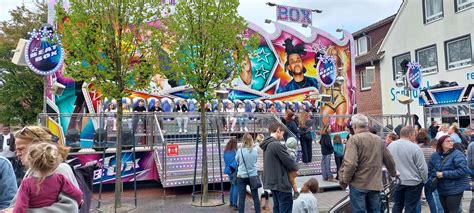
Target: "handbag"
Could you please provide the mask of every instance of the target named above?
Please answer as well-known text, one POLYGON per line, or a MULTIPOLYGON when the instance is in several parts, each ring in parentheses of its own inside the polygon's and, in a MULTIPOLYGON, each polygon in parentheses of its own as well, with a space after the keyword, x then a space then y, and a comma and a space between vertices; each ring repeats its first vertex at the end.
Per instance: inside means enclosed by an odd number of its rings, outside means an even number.
POLYGON ((258 175, 252 176, 250 176, 246 166, 245 160, 241 148, 241 153, 242 159, 244 163, 244 166, 247 172, 249 180, 249 184, 251 189, 254 190, 259 188, 262 187, 262 184, 258 175))
MULTIPOLYGON (((429 188, 434 189, 436 189, 438 184, 439 179, 436 176, 434 177, 433 178, 429 180, 427 184, 429 188)), ((448 156, 446 156, 445 159, 443 159, 441 163, 441 167, 442 167, 448 158, 448 156)))

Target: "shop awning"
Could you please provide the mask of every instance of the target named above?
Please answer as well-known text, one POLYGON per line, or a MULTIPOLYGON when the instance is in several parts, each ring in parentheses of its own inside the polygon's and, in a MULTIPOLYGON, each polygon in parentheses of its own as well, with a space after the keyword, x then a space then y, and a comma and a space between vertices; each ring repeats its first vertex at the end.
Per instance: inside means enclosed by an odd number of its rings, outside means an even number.
POLYGON ((474 98, 473 96, 474 92, 473 88, 474 84, 470 84, 465 86, 457 86, 438 88, 432 89, 428 89, 420 91, 419 104, 423 106, 430 106, 444 104, 465 103, 469 102, 474 103, 474 98))

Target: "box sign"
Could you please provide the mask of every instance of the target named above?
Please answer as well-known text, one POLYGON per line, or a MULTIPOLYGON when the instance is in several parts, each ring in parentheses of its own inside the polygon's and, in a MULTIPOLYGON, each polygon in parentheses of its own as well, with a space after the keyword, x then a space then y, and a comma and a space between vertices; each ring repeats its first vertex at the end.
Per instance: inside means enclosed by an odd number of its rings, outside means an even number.
POLYGON ((167 147, 167 155, 170 156, 178 156, 179 152, 179 148, 178 144, 168 144, 167 147))
POLYGON ((30 33, 30 37, 26 45, 25 56, 26 62, 29 68, 36 73, 42 75, 50 75, 58 71, 61 67, 64 61, 64 53, 58 36, 54 32, 52 26, 48 27, 46 26, 38 30, 34 30, 30 33))
POLYGON ((300 8, 281 5, 277 5, 277 20, 284 21, 294 22, 298 23, 307 24, 309 25, 312 24, 312 11, 309 9, 300 8))
POLYGON ((416 90, 420 88, 421 87, 422 79, 422 74, 420 70, 421 65, 417 62, 411 62, 406 66, 408 66, 407 75, 408 80, 410 87, 414 90, 416 90))

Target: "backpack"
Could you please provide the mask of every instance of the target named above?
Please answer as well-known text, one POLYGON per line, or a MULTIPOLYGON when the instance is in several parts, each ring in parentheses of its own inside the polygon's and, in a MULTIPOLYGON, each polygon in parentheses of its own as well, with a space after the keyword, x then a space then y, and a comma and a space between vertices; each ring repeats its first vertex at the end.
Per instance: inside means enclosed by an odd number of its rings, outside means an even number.
POLYGON ((86 165, 81 167, 75 168, 71 165, 70 166, 79 185, 80 190, 83 192, 83 196, 84 202, 82 206, 80 208, 79 213, 89 213, 92 199, 92 194, 93 194, 92 190, 93 180, 94 174, 93 176, 94 171, 98 168, 97 164, 92 164, 90 165, 86 165))

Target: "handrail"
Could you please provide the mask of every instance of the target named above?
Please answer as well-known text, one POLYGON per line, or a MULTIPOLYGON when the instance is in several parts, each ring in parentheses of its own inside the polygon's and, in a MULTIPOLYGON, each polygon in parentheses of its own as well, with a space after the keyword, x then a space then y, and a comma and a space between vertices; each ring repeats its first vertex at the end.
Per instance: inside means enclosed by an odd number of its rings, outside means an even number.
MULTIPOLYGON (((155 119, 155 123, 158 128, 159 133, 162 140, 163 144, 165 144, 165 142, 162 132, 161 128, 159 124, 158 119, 155 113, 154 117, 155 119)), ((159 157, 157 157, 158 163, 160 167, 160 170, 163 171, 163 167, 160 161, 159 157)), ((165 148, 164 146, 163 148, 165 148)))

